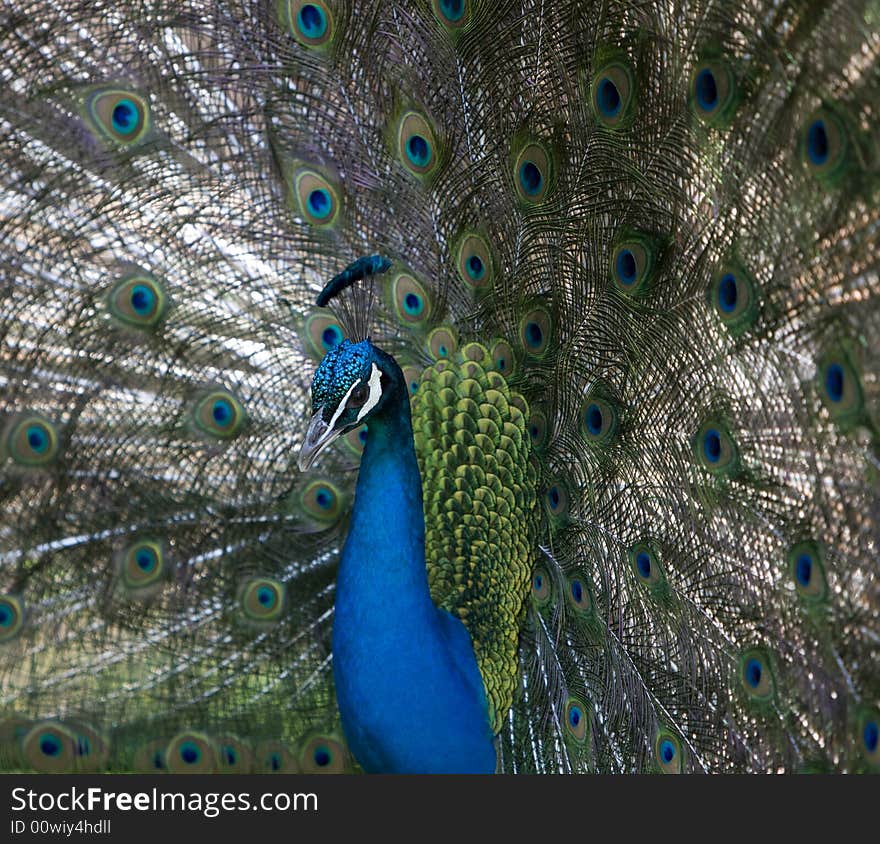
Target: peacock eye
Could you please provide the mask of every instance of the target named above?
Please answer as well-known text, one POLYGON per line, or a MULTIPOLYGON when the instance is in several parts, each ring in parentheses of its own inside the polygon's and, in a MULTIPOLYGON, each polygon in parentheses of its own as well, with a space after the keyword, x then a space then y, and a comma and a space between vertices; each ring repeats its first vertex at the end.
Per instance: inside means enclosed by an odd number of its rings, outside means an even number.
POLYGON ((367 384, 362 384, 353 390, 347 405, 351 408, 357 408, 364 405, 369 395, 369 390, 367 384))

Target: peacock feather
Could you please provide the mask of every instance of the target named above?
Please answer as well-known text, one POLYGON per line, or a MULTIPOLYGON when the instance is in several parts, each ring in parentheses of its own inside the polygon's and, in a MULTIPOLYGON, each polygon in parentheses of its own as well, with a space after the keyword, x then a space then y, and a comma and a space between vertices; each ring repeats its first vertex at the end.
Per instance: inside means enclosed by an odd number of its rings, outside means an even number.
POLYGON ((876 0, 611 0, 227 1, 7 2, 0 12, 0 504, 0 764, 8 770, 262 772, 382 770, 496 770, 508 772, 876 771, 880 765, 878 526, 880 522, 880 132, 880 6, 876 0))

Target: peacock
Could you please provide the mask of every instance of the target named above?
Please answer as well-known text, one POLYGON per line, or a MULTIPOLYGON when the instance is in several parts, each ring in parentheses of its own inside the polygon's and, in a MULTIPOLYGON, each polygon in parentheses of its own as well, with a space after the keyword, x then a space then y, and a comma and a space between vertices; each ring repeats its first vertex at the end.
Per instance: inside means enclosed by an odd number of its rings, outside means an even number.
POLYGON ((867 772, 880 770, 880 10, 877 0, 185 0, 28 0, 2 4, 0 131, 0 768, 11 771, 202 773, 435 772, 867 772))

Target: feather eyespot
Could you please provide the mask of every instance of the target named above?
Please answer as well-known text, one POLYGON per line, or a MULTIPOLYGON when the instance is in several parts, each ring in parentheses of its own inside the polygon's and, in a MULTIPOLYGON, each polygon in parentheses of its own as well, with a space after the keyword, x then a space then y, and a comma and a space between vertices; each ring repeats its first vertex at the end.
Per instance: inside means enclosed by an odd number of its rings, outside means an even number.
POLYGON ((430 315, 430 299, 427 290, 414 276, 408 273, 397 273, 390 282, 386 295, 390 298, 392 309, 399 322, 403 325, 413 328, 423 327, 427 322, 430 315))
POLYGON ((249 747, 235 736, 224 736, 217 741, 218 759, 220 770, 225 773, 250 773, 252 769, 253 755, 249 747))
POLYGON ((337 740, 329 736, 316 735, 309 738, 303 745, 299 757, 299 764, 303 773, 316 774, 345 773, 347 756, 345 747, 337 740))
POLYGON ((22 744, 24 756, 29 765, 41 773, 53 773, 74 772, 76 765, 76 738, 64 725, 51 722, 44 722, 34 726, 24 738, 22 744))
POLYGON ((309 48, 318 48, 327 44, 333 36, 334 28, 334 20, 329 5, 321 0, 312 0, 308 3, 301 0, 288 0, 284 13, 288 29, 293 38, 303 46, 309 48))
POLYGON ((311 354, 314 359, 320 360, 330 351, 337 347, 344 340, 344 332, 336 317, 328 312, 324 311, 311 314, 305 321, 300 335, 307 352, 311 354))
POLYGON ((695 456, 700 464, 713 475, 724 475, 732 477, 738 474, 740 470, 740 459, 736 443, 726 427, 720 419, 709 419, 702 425, 693 441, 693 448, 695 456))
POLYGON ((593 77, 591 98, 594 112, 602 125, 610 129, 620 129, 625 127, 632 116, 635 100, 635 78, 632 70, 624 59, 616 59, 601 68, 593 77))
POLYGON ((532 407, 530 416, 527 425, 527 431, 534 451, 539 452, 545 449, 548 443, 550 435, 549 425, 545 414, 536 407, 532 407))
POLYGON ((788 554, 789 573, 799 596, 809 603, 820 602, 827 598, 828 588, 822 550, 819 545, 811 541, 805 541, 792 546, 788 554))
POLYGON ((532 205, 542 203, 548 198, 553 188, 554 178, 553 160, 548 149, 542 143, 529 143, 516 156, 514 160, 513 173, 515 189, 518 197, 523 205, 532 205))
POLYGON ((299 773, 298 766, 285 745, 280 742, 268 740, 260 743, 255 750, 255 768, 257 773, 277 774, 290 773, 299 773))
POLYGON ((744 653, 740 659, 740 682, 748 695, 758 701, 767 701, 775 695, 775 681, 768 657, 762 650, 754 649, 744 653))
POLYGON ((534 359, 543 358, 550 346, 553 329, 553 322, 549 313, 542 308, 537 308, 524 316, 520 322, 519 333, 522 347, 527 356, 534 359))
POLYGON ((291 172, 290 179, 293 186, 295 203, 305 222, 319 229, 328 228, 338 221, 340 210, 340 201, 337 189, 329 180, 315 170, 304 167, 297 167, 291 172))
POLYGON ((819 362, 818 370, 819 392, 823 402, 834 420, 845 429, 858 422, 862 415, 864 404, 862 384, 856 369, 844 348, 839 348, 826 353, 819 362))
POLYGON ((552 596, 552 585, 549 574, 545 568, 542 566, 535 569, 532 575, 531 586, 531 591, 532 597, 536 604, 543 606, 547 604, 552 596))
POLYGON ((613 283, 619 292, 632 297, 640 296, 648 292, 657 270, 661 249, 656 237, 634 232, 622 232, 619 240, 613 250, 611 258, 611 274, 613 283))
MULTIPOLYGON (((342 494, 336 485, 326 480, 314 480, 306 486, 301 496, 301 503, 304 510, 310 517, 323 524, 331 524, 337 521, 342 511, 342 494)), ((358 437, 363 434, 365 439, 365 427, 357 431, 358 437)), ((361 452, 364 445, 360 445, 361 452)))
POLYGON ((148 101, 138 93, 120 88, 98 88, 92 90, 85 100, 86 113, 92 124, 106 139, 113 141, 120 145, 129 147, 136 144, 147 136, 150 126, 150 112, 148 101))
POLYGON ((680 740, 673 734, 665 730, 660 730, 657 735, 654 744, 654 752, 655 760, 661 772, 671 774, 682 773, 684 766, 684 755, 680 740))
POLYGON ((490 348, 489 353, 493 369, 501 374, 506 378, 510 378, 516 371, 516 362, 513 348, 510 343, 502 339, 494 341, 490 348))
POLYGON ((567 598, 570 605, 577 613, 584 615, 592 615, 594 606, 592 593, 586 581, 580 577, 574 577, 569 580, 567 598))
POLYGON ((253 578, 242 585, 239 595, 239 603, 247 621, 263 624, 271 624, 277 622, 283 614, 286 602, 286 592, 284 584, 279 581, 267 578, 253 578))
POLYGON ((142 329, 152 329, 161 321, 167 308, 167 298, 161 284, 152 276, 145 273, 138 273, 124 277, 115 283, 107 297, 107 307, 112 317, 124 326, 142 329))
POLYGON ((0 595, 0 643, 9 641, 18 635, 22 629, 24 621, 24 608, 20 599, 11 595, 0 595))
POLYGON ((397 136, 397 150, 399 159, 406 168, 415 175, 422 177, 430 176, 438 162, 438 152, 434 133, 428 121, 419 113, 411 111, 403 115, 398 125, 397 136))
POLYGON ((192 732, 184 732, 174 737, 167 747, 165 754, 167 768, 172 773, 214 773, 218 767, 216 749, 210 739, 203 734, 192 732))
POLYGON ((579 698, 572 696, 566 701, 564 714, 565 720, 565 727, 568 737, 578 744, 582 744, 586 743, 589 733, 589 720, 587 716, 587 709, 583 703, 579 698))
POLYGON ((461 30, 467 26, 471 17, 470 0, 432 0, 432 9, 437 20, 451 33, 461 30))
POLYGON ((818 181, 829 187, 837 187, 843 177, 857 166, 857 158, 852 136, 842 110, 826 105, 816 110, 807 120, 801 130, 799 142, 802 160, 806 167, 818 181))
POLYGON ((654 591, 664 589, 666 585, 666 579, 659 553, 652 543, 646 542, 639 542, 629 548, 627 553, 631 567, 639 581, 654 591))
POLYGON ((225 390, 216 390, 209 393, 196 403, 193 412, 193 420, 201 432, 214 439, 227 440, 233 439, 241 432, 246 420, 244 409, 238 400, 232 393, 225 390))
POLYGON ((880 713, 873 709, 864 709, 860 715, 858 721, 858 745, 864 759, 875 769, 880 769, 880 713))
POLYGON ((474 232, 467 232, 460 238, 455 251, 456 259, 456 266, 459 276, 466 285, 475 290, 486 288, 492 285, 493 273, 492 259, 489 245, 483 236, 474 232))
POLYGON ((553 483, 546 491, 544 496, 545 504, 548 514, 552 523, 557 526, 562 526, 568 521, 570 500, 567 489, 560 483, 553 483))
POLYGON ((605 444, 614 437, 618 430, 619 422, 619 414, 618 410, 613 403, 594 391, 584 399, 581 408, 581 432, 588 443, 596 445, 605 444))
POLYGON ((427 338, 427 346, 430 353, 434 360, 438 360, 448 358, 455 353, 458 347, 457 339, 451 328, 447 326, 441 326, 431 331, 427 338))
POLYGON ((58 454, 60 446, 58 431, 55 425, 39 414, 24 414, 14 418, 7 428, 5 439, 5 449, 8 455, 15 464, 27 468, 34 469, 47 466, 54 462, 58 454))
POLYGON ((162 586, 162 582, 168 573, 164 550, 161 543, 153 539, 139 539, 127 546, 119 556, 119 572, 122 586, 130 597, 141 599, 151 597, 162 586))
POLYGON ((702 61, 695 67, 690 80, 690 101, 693 112, 707 125, 717 125, 731 118, 737 106, 737 89, 735 77, 727 63, 722 60, 702 61))
POLYGON ((758 306, 755 283, 749 274, 738 263, 731 262, 722 265, 715 274, 710 289, 710 298, 711 304, 718 318, 732 336, 738 337, 753 325, 758 315, 758 306))

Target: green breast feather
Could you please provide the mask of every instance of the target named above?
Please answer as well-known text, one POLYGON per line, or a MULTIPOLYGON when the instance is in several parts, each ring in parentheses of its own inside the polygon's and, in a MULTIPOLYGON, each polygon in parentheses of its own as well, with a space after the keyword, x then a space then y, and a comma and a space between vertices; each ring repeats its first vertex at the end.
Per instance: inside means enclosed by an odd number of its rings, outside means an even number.
POLYGON ((512 703, 517 673, 517 647, 534 560, 537 531, 536 492, 537 473, 530 458, 530 443, 526 428, 529 408, 522 396, 510 390, 504 377, 493 369, 488 351, 482 346, 473 342, 447 359, 438 361, 422 373, 412 403, 415 443, 423 484, 426 531, 426 553, 429 581, 434 603, 461 618, 471 635, 488 700, 493 729, 497 732, 512 703))

